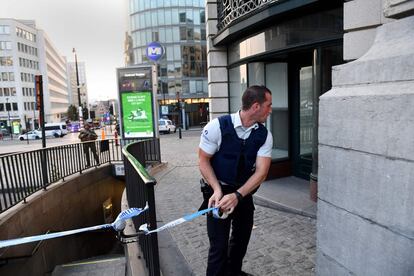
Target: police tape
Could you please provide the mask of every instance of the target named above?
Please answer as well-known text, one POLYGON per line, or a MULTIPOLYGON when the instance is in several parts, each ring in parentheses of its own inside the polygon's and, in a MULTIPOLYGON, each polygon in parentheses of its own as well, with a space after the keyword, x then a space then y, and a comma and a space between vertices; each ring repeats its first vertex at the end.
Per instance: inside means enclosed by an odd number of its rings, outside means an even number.
POLYGON ((28 243, 44 240, 56 238, 85 232, 106 229, 111 228, 117 231, 121 231, 125 228, 126 220, 139 215, 143 212, 149 209, 148 204, 143 208, 132 208, 122 211, 117 217, 113 223, 94 226, 84 228, 65 231, 40 235, 21 238, 0 241, 0 248, 18 245, 28 243))
POLYGON ((172 221, 158 228, 153 230, 149 230, 148 228, 148 224, 142 224, 139 228, 139 230, 144 232, 145 234, 149 234, 162 231, 163 230, 174 227, 185 222, 187 222, 192 220, 202 215, 207 213, 212 212, 213 217, 217 219, 226 219, 228 216, 233 210, 232 208, 229 212, 221 212, 218 207, 211 207, 185 216, 178 219, 172 221))
MULTIPOLYGON (((56 238, 90 231, 101 230, 111 228, 116 231, 123 231, 126 225, 126 220, 139 215, 143 212, 149 209, 148 202, 144 208, 131 208, 121 212, 117 217, 113 223, 100 225, 77 229, 60 232, 46 234, 15 239, 7 240, 0 241, 0 248, 18 245, 28 243, 44 240, 56 238)), ((190 221, 204 214, 211 212, 214 218, 221 219, 226 219, 232 211, 226 212, 220 212, 219 207, 211 207, 185 216, 178 219, 172 221, 156 229, 152 230, 148 230, 148 224, 144 224, 139 227, 139 230, 145 234, 149 234, 162 231, 163 230, 174 227, 185 222, 190 221)))

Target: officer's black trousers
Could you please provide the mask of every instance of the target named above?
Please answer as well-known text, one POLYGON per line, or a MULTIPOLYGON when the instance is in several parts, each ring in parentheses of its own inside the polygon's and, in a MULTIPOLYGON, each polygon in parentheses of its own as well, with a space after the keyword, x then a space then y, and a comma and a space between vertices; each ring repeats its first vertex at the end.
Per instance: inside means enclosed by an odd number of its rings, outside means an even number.
POLYGON ((244 256, 245 256, 250 238, 253 225, 253 220, 254 208, 252 196, 250 195, 244 198, 236 207, 233 213, 226 219, 217 219, 210 216, 207 217, 207 228, 210 245, 208 257, 207 276, 236 276, 240 273, 244 256))

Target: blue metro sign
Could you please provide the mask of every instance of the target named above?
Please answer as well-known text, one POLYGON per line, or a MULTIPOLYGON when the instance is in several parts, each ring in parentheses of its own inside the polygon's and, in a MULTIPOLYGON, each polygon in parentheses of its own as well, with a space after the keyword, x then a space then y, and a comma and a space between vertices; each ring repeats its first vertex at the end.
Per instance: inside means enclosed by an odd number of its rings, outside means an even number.
POLYGON ((147 46, 146 50, 146 54, 149 60, 156 62, 160 59, 161 59, 164 54, 164 48, 160 43, 156 42, 152 42, 147 46))

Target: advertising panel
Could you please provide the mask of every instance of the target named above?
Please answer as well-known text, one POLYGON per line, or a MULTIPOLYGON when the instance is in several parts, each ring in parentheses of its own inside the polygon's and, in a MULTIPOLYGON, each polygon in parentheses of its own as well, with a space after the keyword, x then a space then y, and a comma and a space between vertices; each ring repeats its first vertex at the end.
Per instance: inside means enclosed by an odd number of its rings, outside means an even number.
POLYGON ((153 106, 151 78, 151 67, 128 67, 124 68, 118 68, 118 73, 120 113, 120 126, 121 134, 123 139, 148 138, 156 137, 155 136, 154 113, 153 106))
POLYGON ((154 136, 154 132, 152 108, 152 95, 151 91, 134 91, 130 92, 125 92, 121 93, 121 102, 123 110, 122 114, 123 126, 123 130, 125 138, 137 138, 152 137, 154 136))

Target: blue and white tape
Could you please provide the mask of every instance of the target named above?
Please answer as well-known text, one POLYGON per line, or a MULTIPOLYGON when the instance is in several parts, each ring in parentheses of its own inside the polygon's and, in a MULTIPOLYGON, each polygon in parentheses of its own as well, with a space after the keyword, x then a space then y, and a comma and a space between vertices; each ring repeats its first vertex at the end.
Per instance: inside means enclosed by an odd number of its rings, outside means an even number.
POLYGON ((224 213, 219 212, 219 208, 217 207, 211 207, 185 216, 178 219, 172 221, 158 228, 153 230, 149 230, 148 228, 148 224, 144 224, 139 227, 139 230, 144 232, 147 234, 149 234, 162 231, 163 230, 174 227, 185 222, 190 221, 200 216, 209 212, 212 212, 213 216, 214 217, 218 219, 225 219, 230 214, 226 212, 224 213))
POLYGON ((120 213, 114 222, 110 224, 106 224, 89 227, 78 229, 71 230, 60 232, 27 237, 0 241, 0 248, 18 245, 28 243, 44 240, 56 238, 75 234, 90 231, 100 230, 105 229, 112 228, 116 231, 120 231, 124 229, 126 224, 126 220, 139 215, 145 211, 149 208, 148 204, 143 208, 131 208, 124 211, 120 213))

